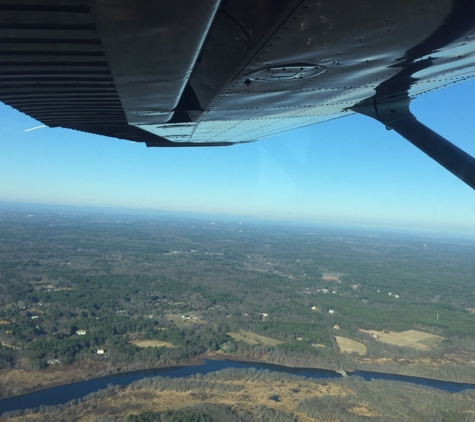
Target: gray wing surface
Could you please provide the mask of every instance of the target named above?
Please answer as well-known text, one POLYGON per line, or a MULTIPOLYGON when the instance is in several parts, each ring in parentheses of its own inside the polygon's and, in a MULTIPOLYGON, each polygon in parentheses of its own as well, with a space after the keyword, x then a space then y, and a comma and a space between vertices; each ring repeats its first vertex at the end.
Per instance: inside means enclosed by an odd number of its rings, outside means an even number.
POLYGON ((472 0, 403 0, 392 2, 377 0, 289 1, 273 0, 159 0, 92 0, 88 1, 0 0, 0 100, 50 127, 60 127, 144 143, 150 146, 220 146, 253 141, 298 128, 346 116, 361 104, 398 102, 470 78, 475 74, 475 6, 472 0))

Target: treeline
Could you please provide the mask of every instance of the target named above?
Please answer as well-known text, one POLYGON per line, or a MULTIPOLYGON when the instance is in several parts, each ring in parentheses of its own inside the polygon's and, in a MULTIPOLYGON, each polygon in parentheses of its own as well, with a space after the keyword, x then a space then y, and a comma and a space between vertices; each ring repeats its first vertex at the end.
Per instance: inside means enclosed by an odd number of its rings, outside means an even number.
POLYGON ((9 348, 0 345, 0 369, 8 369, 14 367, 16 362, 16 355, 15 351, 9 348))
POLYGON ((253 422, 257 421, 262 422, 297 422, 298 418, 293 415, 263 406, 259 406, 253 413, 243 410, 237 412, 229 406, 218 404, 205 403, 203 404, 195 405, 180 409, 170 411, 162 412, 145 411, 137 415, 129 415, 124 422, 224 422, 253 422))

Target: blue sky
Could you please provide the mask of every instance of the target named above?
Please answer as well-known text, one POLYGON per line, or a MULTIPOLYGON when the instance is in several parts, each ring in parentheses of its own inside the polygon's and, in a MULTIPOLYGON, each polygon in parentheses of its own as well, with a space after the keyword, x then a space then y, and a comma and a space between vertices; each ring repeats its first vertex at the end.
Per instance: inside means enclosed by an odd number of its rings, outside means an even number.
MULTIPOLYGON (((335 223, 366 224, 420 228, 436 227, 475 232, 475 192, 399 136, 365 116, 352 116, 298 130, 254 143, 223 148, 156 149, 133 143, 61 129, 42 129, 24 132, 40 123, 0 103, 0 201, 149 209, 238 215, 335 223)), ((469 153, 475 155, 474 80, 420 97, 413 102, 412 110, 421 121, 469 153)))

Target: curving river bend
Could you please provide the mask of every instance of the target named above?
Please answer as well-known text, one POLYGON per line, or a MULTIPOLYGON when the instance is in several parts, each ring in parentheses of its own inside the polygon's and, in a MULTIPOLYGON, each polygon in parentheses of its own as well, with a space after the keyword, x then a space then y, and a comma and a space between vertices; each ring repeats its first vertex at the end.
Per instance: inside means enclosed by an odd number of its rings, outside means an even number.
MULTIPOLYGON (((204 364, 200 365, 151 369, 112 375, 100 378, 50 388, 28 394, 7 398, 0 400, 0 415, 4 412, 19 409, 35 408, 44 405, 48 406, 62 404, 71 400, 81 398, 88 394, 105 388, 109 385, 127 385, 133 382, 147 377, 164 376, 172 378, 185 377, 199 373, 204 374, 228 368, 254 368, 258 370, 268 370, 274 372, 279 372, 312 378, 328 379, 335 378, 341 378, 340 374, 330 370, 306 368, 296 368, 264 363, 227 360, 205 360, 204 364)), ((362 371, 348 372, 348 376, 359 376, 366 380, 377 379, 407 382, 441 389, 448 392, 455 393, 468 389, 475 389, 475 384, 460 383, 408 376, 362 371)))

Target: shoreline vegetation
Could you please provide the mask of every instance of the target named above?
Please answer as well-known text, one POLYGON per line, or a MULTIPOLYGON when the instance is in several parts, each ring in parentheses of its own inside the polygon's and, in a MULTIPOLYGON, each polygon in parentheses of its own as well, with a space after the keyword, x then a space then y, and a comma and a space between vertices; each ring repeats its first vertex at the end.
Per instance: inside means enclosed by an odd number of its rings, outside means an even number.
MULTIPOLYGON (((118 375, 149 370, 158 370, 176 367, 195 366, 203 365, 204 360, 224 360, 254 363, 263 363, 293 369, 324 370, 331 371, 338 375, 338 369, 325 366, 294 366, 269 360, 251 358, 244 356, 229 355, 218 353, 206 353, 194 358, 168 365, 156 366, 142 366, 138 364, 133 364, 126 367, 113 368, 109 367, 105 368, 91 367, 83 365, 72 365, 68 367, 49 368, 45 370, 0 370, 0 399, 5 399, 64 385, 106 377, 112 375, 118 375), (28 383, 31 387, 20 387, 22 383, 28 383), (16 385, 16 394, 13 391, 12 385, 16 385)), ((473 375, 468 375, 464 381, 454 376, 438 376, 433 367, 414 366, 406 363, 392 364, 354 364, 343 368, 350 375, 354 372, 360 371, 378 374, 407 376, 425 379, 431 381, 439 381, 460 384, 470 384, 475 386, 475 368, 461 366, 457 368, 465 373, 472 368, 473 375), (428 368, 432 372, 430 377, 427 372, 428 368)), ((445 372, 445 375, 452 373, 455 368, 451 367, 449 372, 445 372)))
POLYGON ((193 375, 183 378, 172 378, 154 377, 135 381, 126 386, 111 386, 65 404, 5 412, 0 420, 7 420, 12 422, 60 420, 64 422, 109 421, 120 422, 158 421, 163 422, 196 420, 238 422, 265 421, 300 422, 321 421, 366 422, 373 419, 382 422, 409 421, 425 422, 444 421, 471 422, 475 406, 475 392, 467 390, 459 394, 452 394, 444 391, 397 381, 379 380, 366 381, 358 377, 351 377, 332 379, 313 379, 291 374, 247 369, 226 368, 217 372, 193 375))

